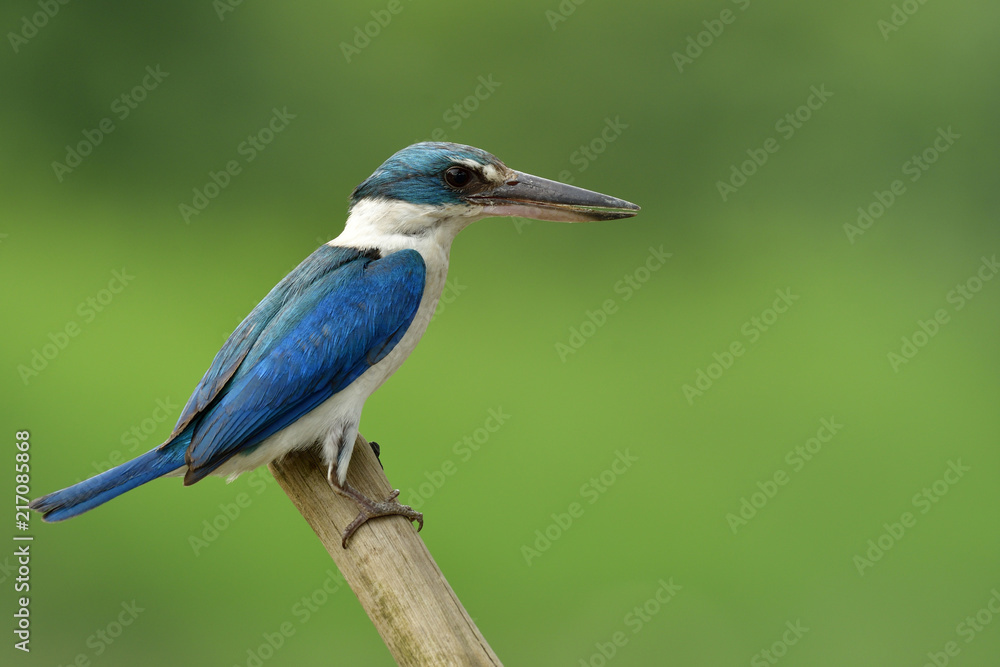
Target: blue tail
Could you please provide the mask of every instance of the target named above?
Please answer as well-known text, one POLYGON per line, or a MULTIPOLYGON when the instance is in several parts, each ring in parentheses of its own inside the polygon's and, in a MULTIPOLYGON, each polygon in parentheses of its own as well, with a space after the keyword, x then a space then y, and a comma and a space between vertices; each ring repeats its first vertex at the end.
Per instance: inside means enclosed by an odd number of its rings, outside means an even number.
POLYGON ((70 487, 33 500, 28 506, 32 509, 43 513, 43 520, 49 522, 60 521, 79 515, 147 482, 173 471, 184 465, 185 445, 176 441, 164 449, 156 448, 134 459, 70 487))

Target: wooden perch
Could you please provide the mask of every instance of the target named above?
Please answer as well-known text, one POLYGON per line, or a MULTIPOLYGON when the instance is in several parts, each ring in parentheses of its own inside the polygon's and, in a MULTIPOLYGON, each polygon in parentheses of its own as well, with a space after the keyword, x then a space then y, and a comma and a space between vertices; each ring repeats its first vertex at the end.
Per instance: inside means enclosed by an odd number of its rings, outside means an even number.
MULTIPOLYGON (((357 505, 333 491, 326 478, 326 468, 315 451, 305 449, 269 466, 275 478, 315 532, 360 601, 397 663, 402 666, 451 665, 501 665, 499 660, 466 611, 410 522, 399 515, 372 519, 356 532, 345 550, 341 544, 342 531, 358 514, 357 505)), ((369 444, 360 434, 354 448, 348 477, 350 484, 373 500, 384 500, 393 490, 369 444)))

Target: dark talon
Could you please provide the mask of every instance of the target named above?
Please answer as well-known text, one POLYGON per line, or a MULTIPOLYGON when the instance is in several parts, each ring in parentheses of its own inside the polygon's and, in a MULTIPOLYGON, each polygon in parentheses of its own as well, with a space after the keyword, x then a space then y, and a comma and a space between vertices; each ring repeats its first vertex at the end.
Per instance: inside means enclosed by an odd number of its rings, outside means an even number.
POLYGON ((384 471, 384 467, 380 459, 380 445, 374 441, 369 442, 371 448, 375 455, 377 460, 384 471))

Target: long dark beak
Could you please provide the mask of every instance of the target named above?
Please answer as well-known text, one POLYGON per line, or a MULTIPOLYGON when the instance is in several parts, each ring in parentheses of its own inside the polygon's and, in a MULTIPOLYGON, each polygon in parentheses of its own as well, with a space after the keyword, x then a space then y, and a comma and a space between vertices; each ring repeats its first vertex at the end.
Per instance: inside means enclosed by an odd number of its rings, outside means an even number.
POLYGON ((549 221, 576 222, 612 220, 635 216, 640 210, 639 206, 624 200, 543 178, 515 171, 505 184, 477 195, 471 195, 469 199, 486 207, 486 214, 494 216, 517 216, 549 221))

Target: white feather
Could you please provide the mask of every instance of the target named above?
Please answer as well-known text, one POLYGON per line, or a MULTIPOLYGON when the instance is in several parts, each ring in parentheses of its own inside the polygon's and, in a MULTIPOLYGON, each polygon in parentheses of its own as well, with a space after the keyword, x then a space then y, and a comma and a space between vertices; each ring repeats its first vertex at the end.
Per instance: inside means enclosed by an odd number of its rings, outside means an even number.
POLYGON ((339 482, 345 481, 364 402, 379 387, 399 368, 416 346, 425 331, 440 298, 446 281, 451 246, 456 234, 483 215, 483 208, 464 205, 446 206, 421 205, 391 200, 362 200, 354 206, 342 234, 327 244, 333 246, 379 249, 383 256, 405 249, 413 249, 420 253, 426 267, 426 284, 418 310, 407 332, 388 355, 366 371, 350 385, 289 426, 269 437, 251 452, 232 456, 213 473, 234 480, 238 475, 282 457, 295 450, 321 444, 324 461, 329 467, 335 463, 339 482))

